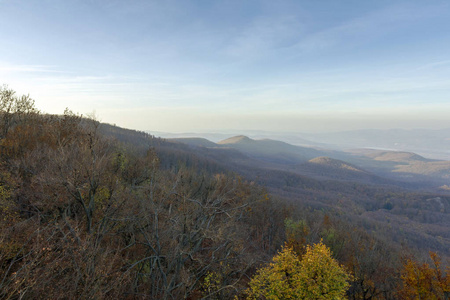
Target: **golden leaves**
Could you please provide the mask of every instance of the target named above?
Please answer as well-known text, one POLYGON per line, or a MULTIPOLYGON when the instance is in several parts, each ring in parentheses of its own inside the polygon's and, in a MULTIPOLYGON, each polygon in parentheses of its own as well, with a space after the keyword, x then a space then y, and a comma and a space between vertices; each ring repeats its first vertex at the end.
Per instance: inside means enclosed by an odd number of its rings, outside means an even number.
POLYGON ((301 259, 297 255, 292 248, 286 246, 273 258, 273 262, 266 267, 259 270, 250 282, 250 287, 247 292, 248 294, 248 299, 260 299, 260 298, 277 300, 278 299, 344 299, 345 293, 349 286, 348 280, 352 277, 332 257, 330 249, 321 242, 320 243, 306 247, 306 252, 301 259))

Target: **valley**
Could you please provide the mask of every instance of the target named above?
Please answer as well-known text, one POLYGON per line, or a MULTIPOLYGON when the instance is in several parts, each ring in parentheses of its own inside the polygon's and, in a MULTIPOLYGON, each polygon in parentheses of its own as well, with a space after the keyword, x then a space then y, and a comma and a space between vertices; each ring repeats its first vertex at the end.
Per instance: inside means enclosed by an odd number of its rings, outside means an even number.
POLYGON ((438 251, 446 257, 450 257, 450 219, 450 192, 447 187, 450 173, 450 161, 429 159, 411 152, 368 149, 353 149, 344 151, 314 147, 296 146, 283 142, 270 139, 252 139, 246 136, 235 136, 215 143, 203 138, 170 138, 165 141, 187 146, 184 151, 195 153, 266 187, 274 194, 302 207, 328 211, 339 215, 353 224, 356 224, 383 238, 389 237, 390 241, 413 248, 422 253, 431 250, 438 251))

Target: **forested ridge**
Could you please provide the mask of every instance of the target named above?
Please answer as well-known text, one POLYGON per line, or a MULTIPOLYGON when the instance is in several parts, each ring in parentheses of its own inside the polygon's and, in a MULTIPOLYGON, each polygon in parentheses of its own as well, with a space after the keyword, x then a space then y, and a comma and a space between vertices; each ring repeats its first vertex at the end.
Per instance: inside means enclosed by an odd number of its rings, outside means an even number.
MULTIPOLYGON (((305 202, 294 202, 270 193, 255 180, 237 175, 227 168, 227 164, 188 150, 185 146, 168 142, 145 133, 126 130, 75 114, 68 109, 61 115, 49 115, 38 111, 30 97, 17 95, 6 86, 0 89, 0 299, 11 299, 276 299, 296 298, 301 299, 448 299, 450 291, 449 265, 433 252, 425 259, 397 243, 356 226, 338 211, 313 206, 314 195, 305 194, 305 202), (331 288, 330 282, 340 283, 331 288)), ((382 203, 399 206, 394 199, 382 203)), ((214 156, 227 155, 215 151, 214 156)), ((294 177, 281 181, 302 179, 294 177)))

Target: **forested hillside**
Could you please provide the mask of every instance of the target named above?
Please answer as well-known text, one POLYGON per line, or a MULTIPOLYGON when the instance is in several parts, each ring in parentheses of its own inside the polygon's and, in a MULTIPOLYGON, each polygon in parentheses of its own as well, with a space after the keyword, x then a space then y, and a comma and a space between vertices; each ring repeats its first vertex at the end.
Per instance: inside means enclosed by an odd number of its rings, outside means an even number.
POLYGON ((382 239, 389 239, 388 244, 404 247, 426 257, 429 251, 437 251, 446 258, 450 258, 450 197, 444 183, 447 182, 448 171, 436 176, 426 175, 427 166, 431 167, 437 163, 448 166, 449 162, 429 160, 411 153, 367 150, 348 153, 323 149, 317 150, 269 140, 255 140, 242 136, 238 136, 217 144, 197 139, 174 139, 185 144, 184 152, 190 151, 235 171, 239 174, 264 186, 274 195, 281 197, 294 206, 325 211, 329 214, 336 214, 337 218, 346 220, 356 227, 361 227, 382 239), (420 173, 398 172, 398 168, 408 169, 414 166, 419 161, 422 165, 420 173), (307 160, 308 156, 314 153, 320 156, 307 160), (336 159, 322 155, 327 155, 344 159, 336 159))
MULTIPOLYGON (((336 210, 335 198, 326 198, 332 190, 328 183, 277 170, 258 169, 258 173, 234 173, 242 169, 238 164, 252 159, 233 149, 200 150, 178 143, 172 143, 141 132, 126 130, 74 114, 68 109, 61 115, 50 115, 38 112, 29 96, 16 96, 12 90, 2 87, 0 94, 0 299, 164 299, 265 299, 272 299, 276 295, 300 295, 304 299, 323 299, 335 295, 352 299, 443 299, 448 296, 450 284, 443 261, 434 253, 425 259, 393 239, 376 233, 375 222, 366 226, 355 226, 358 222, 364 223, 364 214, 378 210, 365 209, 371 202, 356 205, 348 195, 368 199, 380 189, 357 185, 349 194, 351 184, 334 186, 342 201, 342 210, 336 210), (334 281, 340 283, 340 292, 335 294, 323 287, 334 281), (334 266, 324 281, 316 280, 317 272, 325 272, 328 265, 334 266), (266 287, 275 282, 284 282, 283 291, 266 287), (303 289, 288 283, 292 273, 303 289), (286 256, 294 262, 286 272, 286 256), (345 210, 353 209, 359 214, 346 214, 345 210), (358 215, 357 223, 348 218, 358 215), (270 284, 259 286, 260 279, 270 284), (260 185, 265 182, 271 184, 266 188, 260 185), (318 290, 322 295, 313 297, 318 290), (273 180, 278 175, 279 183, 273 180)), ((377 194, 378 204, 394 214, 403 214, 403 200, 412 194, 392 194, 390 198, 377 194)), ((426 200, 441 210, 437 199, 426 200)))

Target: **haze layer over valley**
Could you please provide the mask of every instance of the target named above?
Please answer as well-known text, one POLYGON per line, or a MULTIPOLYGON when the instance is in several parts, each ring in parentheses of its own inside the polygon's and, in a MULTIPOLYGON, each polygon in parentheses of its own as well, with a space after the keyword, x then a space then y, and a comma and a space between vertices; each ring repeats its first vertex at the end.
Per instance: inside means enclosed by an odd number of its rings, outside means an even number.
POLYGON ((450 2, 446 0, 312 1, 301 0, 219 1, 184 0, 153 1, 81 0, 0 0, 0 299, 351 299, 355 300, 448 299, 450 291, 450 2))
POLYGON ((443 129, 387 129, 383 130, 379 129, 371 129, 322 133, 283 132, 259 131, 254 130, 252 131, 246 130, 226 132, 227 131, 220 131, 212 133, 204 132, 173 133, 149 131, 149 133, 165 138, 202 137, 217 142, 230 137, 242 134, 255 139, 272 139, 282 141, 293 145, 314 147, 319 148, 352 151, 350 150, 358 149, 413 152, 424 156, 431 159, 450 160, 450 128, 443 129))

